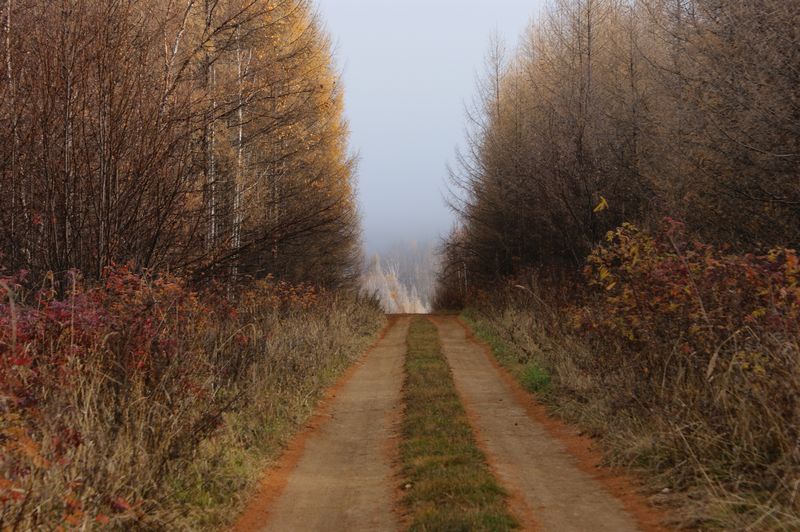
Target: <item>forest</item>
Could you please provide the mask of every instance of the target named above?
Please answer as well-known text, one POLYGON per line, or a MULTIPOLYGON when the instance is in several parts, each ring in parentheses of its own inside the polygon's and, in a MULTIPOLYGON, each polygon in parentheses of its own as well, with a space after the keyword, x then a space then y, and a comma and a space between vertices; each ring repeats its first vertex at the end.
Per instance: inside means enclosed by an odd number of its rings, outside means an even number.
POLYGON ((737 529, 792 529, 798 525, 800 394, 800 132, 800 2, 793 0, 722 1, 718 0, 553 0, 510 51, 499 38, 492 41, 474 105, 468 110, 468 140, 451 171, 450 205, 460 220, 446 241, 436 305, 440 310, 467 307, 474 321, 510 350, 505 361, 530 388, 538 390, 560 415, 600 438, 612 463, 649 472, 666 493, 677 488, 686 494, 681 504, 692 508, 683 526, 737 529))
MULTIPOLYGON (((345 110, 345 88, 333 41, 316 0, 1 0, 0 22, 0 530, 246 530, 261 529, 368 530, 577 530, 603 525, 605 530, 799 530, 800 515, 800 0, 549 0, 513 46, 493 37, 466 121, 467 138, 449 171, 446 201, 457 221, 441 245, 364 242, 358 197, 358 163, 345 110)), ((399 71, 388 83, 426 85, 400 74, 404 58, 386 57, 399 71)), ((465 9, 500 10, 496 4, 464 1, 465 9)), ((369 135, 394 139, 382 124, 369 135)), ((416 157, 392 144, 391 157, 416 157)))

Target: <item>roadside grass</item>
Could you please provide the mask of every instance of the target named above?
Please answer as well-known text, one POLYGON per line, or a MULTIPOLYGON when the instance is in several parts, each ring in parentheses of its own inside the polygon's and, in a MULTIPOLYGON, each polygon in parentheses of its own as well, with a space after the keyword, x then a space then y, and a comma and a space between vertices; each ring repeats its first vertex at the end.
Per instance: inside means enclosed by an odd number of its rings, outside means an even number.
POLYGON ((314 310, 282 319, 271 341, 274 361, 254 374, 252 385, 255 392, 250 395, 247 406, 226 416, 223 431, 202 445, 191 467, 173 482, 174 497, 181 507, 188 509, 178 528, 189 530, 226 529, 244 509, 268 466, 278 458, 286 445, 313 413, 323 395, 377 337, 385 318, 369 309, 350 307, 348 302, 337 306, 332 314, 314 310))
POLYGON ((507 508, 507 495, 493 477, 484 454, 478 447, 454 384, 449 367, 441 351, 437 329, 427 318, 415 318, 409 330, 404 391, 405 413, 402 428, 403 441, 400 446, 405 492, 403 500, 409 515, 408 523, 411 530, 425 531, 510 530, 520 527, 507 508))
MULTIPOLYGON (((569 329, 573 326, 546 306, 525 311, 508 306, 464 310, 461 316, 479 338, 491 347, 495 359, 541 402, 551 414, 576 427, 584 434, 596 439, 603 451, 603 460, 606 465, 632 472, 643 483, 651 503, 669 509, 667 526, 679 529, 728 530, 800 530, 796 513, 771 503, 774 493, 754 490, 743 483, 737 491, 709 478, 723 478, 731 472, 723 455, 716 459, 693 457, 689 461, 684 458, 685 449, 677 449, 668 438, 675 426, 665 414, 656 412, 646 415, 632 409, 631 403, 619 402, 619 396, 627 389, 618 383, 626 375, 612 374, 605 379, 597 377, 598 363, 592 349, 569 329), (537 368, 541 368, 549 383, 536 391, 537 368)), ((696 429, 709 430, 708 426, 697 423, 696 429)))
POLYGON ((0 275, 0 359, 18 351, 29 357, 13 367, 0 361, 0 530, 214 530, 227 528, 245 505, 267 465, 279 455, 284 442, 303 424, 328 386, 373 342, 386 317, 376 304, 345 293, 337 294, 263 281, 254 283, 231 298, 214 291, 194 292, 179 278, 141 276, 123 267, 108 273, 105 283, 96 286, 74 282, 71 293, 58 300, 58 294, 15 283, 12 290, 0 275))
MULTIPOLYGON (((603 447, 609 451, 604 457, 610 466, 619 467, 652 468, 653 463, 639 463, 645 459, 656 463, 664 461, 663 451, 633 419, 619 414, 615 415, 609 403, 608 394, 601 383, 576 364, 576 358, 592 356, 580 341, 562 331, 546 331, 532 318, 510 310, 489 315, 470 307, 459 316, 474 332, 477 338, 489 345, 495 359, 553 415, 577 427, 586 435, 600 440, 603 447), (617 453, 621 447, 636 448, 635 452, 617 453)), ((661 480, 655 480, 655 487, 663 488, 661 480)))
POLYGON ((461 314, 461 319, 465 321, 474 332, 476 337, 489 345, 496 359, 504 367, 514 376, 527 391, 542 396, 548 395, 552 390, 552 374, 537 358, 536 353, 522 353, 510 346, 495 329, 484 321, 479 319, 474 310, 468 309, 461 314))

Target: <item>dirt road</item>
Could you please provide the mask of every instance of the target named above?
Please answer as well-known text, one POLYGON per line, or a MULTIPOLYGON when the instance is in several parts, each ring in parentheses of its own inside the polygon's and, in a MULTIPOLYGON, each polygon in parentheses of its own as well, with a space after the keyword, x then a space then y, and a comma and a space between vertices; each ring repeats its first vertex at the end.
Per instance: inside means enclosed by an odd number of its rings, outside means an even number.
MULTIPOLYGON (((395 492, 397 477, 392 465, 394 445, 400 417, 406 340, 411 318, 395 317, 382 338, 331 397, 323 411, 287 453, 286 466, 268 475, 264 484, 273 492, 255 503, 257 507, 234 530, 307 531, 391 531, 403 528, 395 492)), ((636 495, 633 486, 621 477, 607 476, 584 456, 588 443, 577 435, 571 440, 553 432, 554 421, 531 411, 532 400, 496 365, 484 346, 477 342, 456 317, 431 317, 437 327, 442 347, 471 424, 497 478, 511 494, 511 509, 525 529, 562 532, 660 530, 659 517, 636 495)))
POLYGON ((301 457, 290 473, 281 494, 271 502, 262 517, 263 523, 254 523, 251 517, 248 525, 236 529, 280 531, 351 531, 398 530, 400 521, 394 508, 394 486, 390 447, 399 417, 404 359, 409 318, 398 318, 338 392, 328 411, 328 416, 306 440, 301 457))
POLYGON ((433 318, 439 331, 443 351, 452 369, 455 382, 476 431, 501 482, 512 494, 512 508, 522 519, 527 528, 547 531, 570 532, 600 531, 619 532, 639 530, 640 526, 619 500, 609 494, 603 486, 578 466, 575 458, 558 439, 549 434, 545 427, 530 417, 524 406, 515 399, 514 391, 488 357, 483 347, 470 338, 466 330, 455 317, 433 318))

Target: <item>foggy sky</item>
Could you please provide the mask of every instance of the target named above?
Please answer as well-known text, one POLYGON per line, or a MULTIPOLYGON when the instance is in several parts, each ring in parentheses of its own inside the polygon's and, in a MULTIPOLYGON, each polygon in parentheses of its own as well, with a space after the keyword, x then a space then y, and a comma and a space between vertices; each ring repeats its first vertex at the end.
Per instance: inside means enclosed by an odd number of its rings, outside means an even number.
POLYGON ((542 0, 317 0, 320 13, 335 43, 337 63, 342 71, 346 94, 346 113, 352 129, 351 147, 360 155, 359 174, 359 198, 368 250, 378 250, 397 241, 418 240, 425 241, 445 235, 452 225, 452 217, 442 198, 446 185, 446 165, 453 162, 456 147, 464 138, 464 110, 474 94, 476 74, 481 73, 491 33, 498 31, 512 48, 530 19, 541 11, 542 0))

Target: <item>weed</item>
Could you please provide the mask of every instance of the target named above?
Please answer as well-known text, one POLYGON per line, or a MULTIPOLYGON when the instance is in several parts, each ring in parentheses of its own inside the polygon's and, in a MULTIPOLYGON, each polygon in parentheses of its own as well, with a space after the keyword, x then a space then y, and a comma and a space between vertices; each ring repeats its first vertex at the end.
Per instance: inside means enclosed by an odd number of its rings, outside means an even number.
POLYGON ((516 377, 525 389, 532 393, 545 394, 551 390, 552 373, 543 366, 541 354, 537 354, 535 350, 529 349, 524 351, 506 340, 488 323, 481 319, 479 314, 473 308, 462 313, 462 317, 470 326, 477 337, 490 346, 493 354, 498 361, 516 377))
POLYGON ((406 407, 402 430, 401 458, 403 466, 404 486, 408 487, 403 501, 409 510, 411 530, 445 530, 452 531, 483 530, 492 531, 516 529, 518 525, 506 507, 506 494, 493 477, 484 455, 478 447, 453 382, 449 368, 440 348, 437 330, 428 319, 416 318, 409 329, 404 398, 406 407))
POLYGON ((543 369, 534 363, 529 363, 523 371, 520 377, 520 381, 524 388, 529 391, 535 393, 546 393, 550 387, 551 379, 550 375, 543 369))

